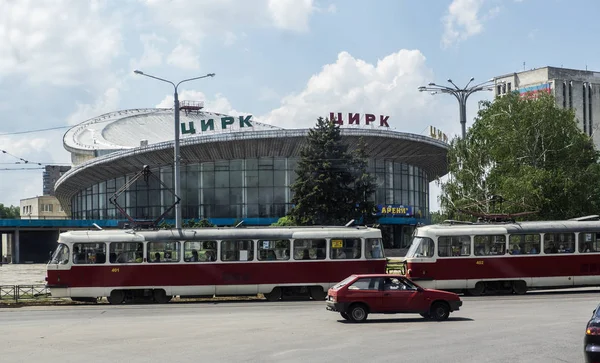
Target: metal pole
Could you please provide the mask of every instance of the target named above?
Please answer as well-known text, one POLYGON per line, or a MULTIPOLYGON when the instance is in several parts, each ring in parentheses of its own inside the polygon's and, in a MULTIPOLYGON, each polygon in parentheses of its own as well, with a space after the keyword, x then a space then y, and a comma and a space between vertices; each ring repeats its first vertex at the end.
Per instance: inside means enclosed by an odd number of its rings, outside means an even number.
POLYGON ((460 97, 459 101, 460 107, 460 120, 462 132, 462 139, 464 139, 466 134, 466 97, 460 97))
POLYGON ((174 158, 174 174, 175 194, 181 198, 180 202, 176 204, 175 209, 175 213, 176 229, 182 229, 182 208, 181 204, 183 199, 181 195, 180 170, 180 130, 179 100, 178 97, 177 87, 175 87, 174 98, 174 113, 175 123, 174 158))

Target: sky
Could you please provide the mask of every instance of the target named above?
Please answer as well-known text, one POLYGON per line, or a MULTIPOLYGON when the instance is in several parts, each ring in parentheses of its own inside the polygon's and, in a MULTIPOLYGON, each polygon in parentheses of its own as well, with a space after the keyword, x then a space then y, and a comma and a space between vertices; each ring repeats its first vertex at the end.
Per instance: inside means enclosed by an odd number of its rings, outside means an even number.
MULTIPOLYGON (((427 1, 385 0, 0 0, 0 203, 19 206, 19 200, 42 195, 42 169, 44 165, 70 165, 70 155, 63 147, 63 137, 68 128, 108 112, 134 108, 173 107, 173 87, 133 73, 135 69, 174 81, 215 73, 215 77, 185 83, 179 87, 179 100, 203 100, 207 111, 234 114, 251 114, 255 120, 286 128, 313 127, 318 117, 327 117, 330 112, 355 112, 387 115, 390 129, 428 136, 430 124, 452 137, 460 134, 458 103, 453 96, 417 92, 418 87, 433 82, 446 85, 447 79, 464 86, 473 76, 478 83, 508 73, 546 66, 600 70, 600 47, 596 47, 598 30, 596 18, 600 5, 596 0, 433 0, 427 1)), ((467 106, 467 127, 471 126, 481 100, 492 99, 492 92, 477 92, 469 98, 467 106)), ((439 187, 435 181, 430 184, 430 209, 439 210, 439 187)))

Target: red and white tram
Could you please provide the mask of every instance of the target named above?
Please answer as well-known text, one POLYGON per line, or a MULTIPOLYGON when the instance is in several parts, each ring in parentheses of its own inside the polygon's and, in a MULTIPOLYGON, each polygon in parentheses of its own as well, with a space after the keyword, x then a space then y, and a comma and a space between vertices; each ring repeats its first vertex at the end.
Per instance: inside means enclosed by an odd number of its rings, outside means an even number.
POLYGON ((47 284, 53 297, 68 297, 77 301, 95 301, 99 297, 107 297, 110 303, 117 304, 140 299, 162 303, 170 301, 173 296, 189 297, 246 296, 262 293, 269 300, 274 301, 286 296, 310 296, 314 299, 324 299, 329 288, 352 274, 385 273, 386 265, 380 229, 353 226, 349 227, 305 227, 211 228, 149 231, 115 230, 71 231, 60 234, 57 248, 47 266, 47 284))
POLYGON ((474 295, 496 292, 505 292, 523 294, 529 289, 565 288, 592 286, 600 286, 600 222, 597 216, 589 216, 570 220, 499 223, 469 223, 448 221, 441 224, 422 226, 415 230, 410 248, 404 259, 404 274, 424 287, 453 291, 465 292, 474 295))

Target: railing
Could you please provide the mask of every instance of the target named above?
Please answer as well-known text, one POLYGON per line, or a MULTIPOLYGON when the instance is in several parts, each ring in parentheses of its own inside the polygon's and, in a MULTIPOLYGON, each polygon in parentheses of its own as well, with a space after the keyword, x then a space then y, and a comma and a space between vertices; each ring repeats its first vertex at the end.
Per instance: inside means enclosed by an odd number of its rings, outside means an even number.
POLYGON ((44 285, 0 285, 0 302, 10 300, 16 302, 20 300, 31 300, 51 297, 49 289, 44 285))

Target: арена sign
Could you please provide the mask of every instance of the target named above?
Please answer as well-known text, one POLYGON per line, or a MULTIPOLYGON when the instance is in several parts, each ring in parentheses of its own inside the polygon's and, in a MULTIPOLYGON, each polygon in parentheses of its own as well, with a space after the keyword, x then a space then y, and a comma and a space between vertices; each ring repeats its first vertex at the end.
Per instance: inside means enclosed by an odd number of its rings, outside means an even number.
POLYGON ((386 205, 376 205, 377 210, 376 215, 379 216, 413 216, 413 210, 411 206, 395 205, 390 204, 386 205))

